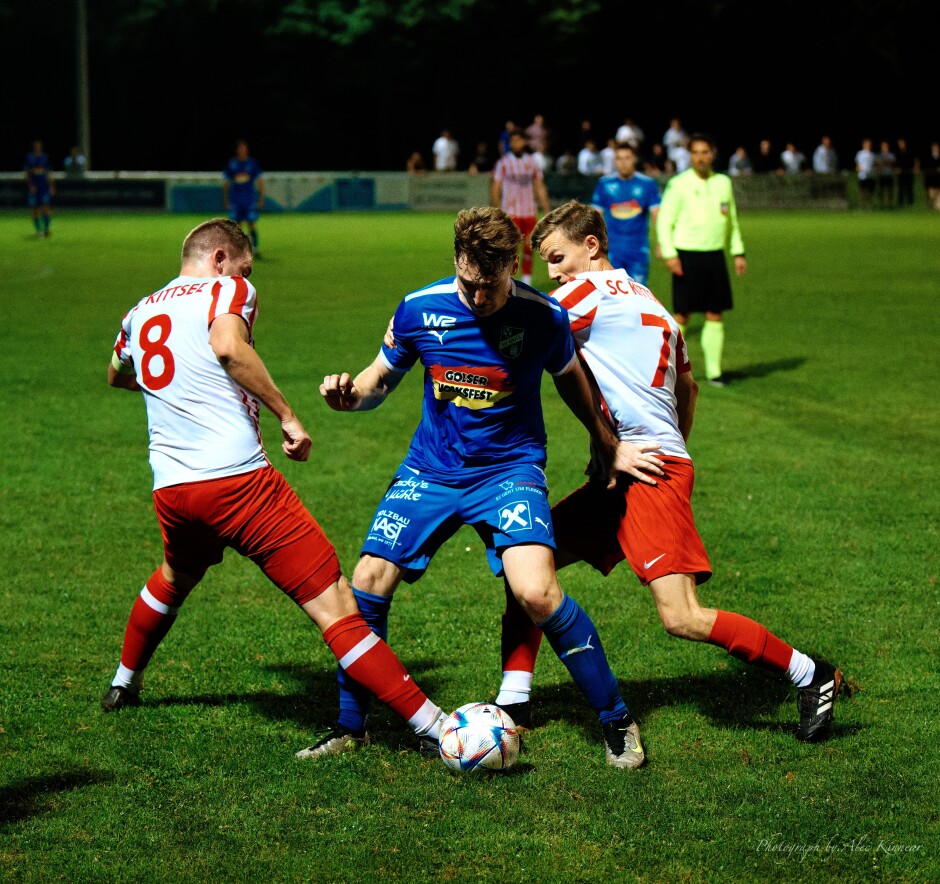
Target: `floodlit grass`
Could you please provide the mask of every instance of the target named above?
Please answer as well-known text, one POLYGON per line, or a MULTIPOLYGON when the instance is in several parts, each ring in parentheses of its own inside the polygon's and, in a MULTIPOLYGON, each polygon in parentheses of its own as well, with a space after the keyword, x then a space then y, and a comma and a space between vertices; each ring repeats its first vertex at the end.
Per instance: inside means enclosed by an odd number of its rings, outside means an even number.
MULTIPOLYGON (((829 657, 843 668, 855 693, 838 700, 833 740, 815 747, 794 741, 795 693, 787 684, 709 647, 668 638, 646 592, 623 564, 606 580, 580 564, 561 572, 562 585, 594 616, 628 704, 641 723, 650 762, 638 773, 605 766, 599 726, 547 646, 536 673, 536 729, 527 735, 520 764, 506 775, 461 778, 412 751, 409 730, 384 707, 372 717, 373 746, 357 754, 305 765, 291 757, 334 719, 333 659, 310 623, 247 562, 230 555, 193 594, 151 665, 143 707, 105 717, 97 704, 115 669, 129 606, 162 554, 151 502, 144 413, 139 397, 106 387, 106 365, 121 316, 136 300, 175 276, 181 238, 201 217, 59 214, 48 241, 36 241, 25 212, 0 216, 4 319, 0 339, 3 397, 0 454, 0 878, 21 881, 621 881, 930 881, 940 879, 937 786, 940 779, 938 525, 940 217, 924 213, 862 214, 749 213, 741 218, 751 269, 735 286, 736 308, 727 315, 726 367, 736 381, 724 390, 703 387, 690 446, 697 465, 696 516, 716 573, 700 594, 706 603, 752 616, 803 651, 829 657)), ((265 216, 254 281, 260 292, 257 348, 315 440, 310 464, 292 464, 280 455, 270 414, 262 425, 274 459, 328 532, 350 574, 367 524, 420 416, 418 372, 376 413, 339 416, 320 403, 317 387, 326 372, 358 370, 373 359, 389 316, 403 293, 450 273, 451 215, 265 216)), ((391 643, 432 698, 446 708, 493 697, 498 685, 501 584, 490 576, 477 536, 466 528, 441 550, 423 581, 400 589, 392 611, 391 643)), ((550 485, 556 497, 578 485, 586 456, 584 433, 546 381, 550 485)), ((650 284, 669 304, 667 275, 657 263, 650 284)), ((695 320, 689 334, 693 366, 702 365, 695 320)))

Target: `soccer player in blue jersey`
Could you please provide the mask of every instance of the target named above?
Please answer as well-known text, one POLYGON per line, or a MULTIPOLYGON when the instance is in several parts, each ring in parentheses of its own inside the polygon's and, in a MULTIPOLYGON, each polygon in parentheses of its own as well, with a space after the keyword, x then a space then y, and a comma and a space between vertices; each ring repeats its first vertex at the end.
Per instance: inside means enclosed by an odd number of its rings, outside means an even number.
POLYGON ((258 242, 257 221, 264 206, 266 187, 263 171, 255 158, 250 156, 248 142, 242 138, 236 143, 235 156, 231 158, 223 174, 222 190, 224 208, 229 214, 230 219, 241 225, 247 224, 248 232, 254 253, 257 258, 258 242))
MULTIPOLYGON (((483 541, 493 574, 505 577, 522 609, 539 627, 599 717, 605 738, 607 762, 618 768, 636 768, 645 761, 639 731, 624 702, 591 618, 558 585, 553 560, 555 545, 545 476, 546 438, 540 395, 541 373, 549 371, 562 398, 589 431, 612 482, 621 471, 636 476, 647 454, 629 444, 621 445, 595 405, 590 382, 576 354, 566 311, 547 297, 511 277, 518 267, 519 230, 504 210, 488 207, 460 211, 454 227, 455 274, 404 297, 393 318, 393 345, 385 342, 374 362, 352 379, 348 373, 326 375, 320 390, 330 408, 340 411, 370 410, 380 405, 417 361, 425 368, 422 418, 405 457, 375 513, 353 576, 354 592, 363 615, 378 636, 386 635, 392 595, 402 579, 411 584, 421 578, 436 550, 464 524, 473 526, 483 541)), ((367 742, 368 695, 340 669, 340 713, 334 730, 303 754, 314 758, 353 749, 367 742)))
POLYGON ((48 156, 44 151, 42 140, 35 140, 32 144, 32 149, 24 161, 24 175, 27 187, 27 200, 30 208, 37 237, 44 238, 50 236, 51 218, 51 199, 55 194, 55 185, 48 156))
POLYGON ((601 177, 597 183, 591 201, 592 205, 603 214, 609 237, 609 259, 614 268, 622 268, 636 281, 646 285, 650 264, 650 229, 654 229, 661 200, 660 190, 654 179, 637 171, 637 152, 630 144, 619 142, 615 150, 615 162, 616 174, 601 177))

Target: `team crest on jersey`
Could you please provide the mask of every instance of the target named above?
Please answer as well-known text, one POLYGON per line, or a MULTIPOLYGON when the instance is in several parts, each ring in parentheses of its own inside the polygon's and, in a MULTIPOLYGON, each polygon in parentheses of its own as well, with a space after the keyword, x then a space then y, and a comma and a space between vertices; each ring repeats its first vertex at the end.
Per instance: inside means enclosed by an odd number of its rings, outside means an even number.
POLYGON ((503 326, 500 330, 499 352, 507 358, 516 358, 521 354, 524 335, 524 329, 515 327, 509 327, 503 326))

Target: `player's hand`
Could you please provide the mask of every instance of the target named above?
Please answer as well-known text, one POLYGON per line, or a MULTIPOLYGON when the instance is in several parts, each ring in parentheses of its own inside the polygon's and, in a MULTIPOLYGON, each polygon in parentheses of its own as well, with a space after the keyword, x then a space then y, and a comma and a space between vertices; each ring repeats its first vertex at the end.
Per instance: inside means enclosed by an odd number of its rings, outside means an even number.
POLYGON ((395 343, 393 330, 394 316, 392 316, 389 321, 383 340, 384 345, 391 349, 395 348, 395 343))
POLYGON ((614 489, 619 474, 625 474, 642 483, 656 486, 657 482, 651 476, 664 476, 662 469, 663 463, 654 453, 660 451, 660 445, 653 443, 646 443, 639 445, 621 440, 617 447, 609 476, 608 489, 614 489))
POLYGON ((309 455, 312 444, 312 440, 296 417, 292 417, 282 421, 281 426, 284 439, 282 446, 283 452, 290 460, 304 462, 308 460, 309 455))
POLYGON ((353 383, 351 377, 346 371, 341 374, 326 375, 320 387, 320 392, 329 407, 337 411, 347 411, 354 410, 360 399, 359 392, 353 383))
POLYGON ((734 259, 734 265, 736 276, 742 276, 746 273, 747 265, 746 258, 743 256, 736 256, 734 259))

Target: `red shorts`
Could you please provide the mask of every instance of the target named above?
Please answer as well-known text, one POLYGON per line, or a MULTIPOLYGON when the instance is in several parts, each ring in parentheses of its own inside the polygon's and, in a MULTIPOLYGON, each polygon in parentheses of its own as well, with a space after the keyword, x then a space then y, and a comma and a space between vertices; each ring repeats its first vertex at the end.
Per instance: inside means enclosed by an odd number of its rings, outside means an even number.
POLYGON ((690 460, 661 456, 665 475, 657 478, 657 487, 634 481, 626 487, 608 491, 604 482, 589 481, 553 506, 552 518, 558 549, 588 563, 606 576, 625 557, 644 586, 656 578, 672 574, 694 574, 698 585, 711 577, 710 561, 695 525, 691 505, 695 471, 690 460))
POLYGON ((153 493, 154 505, 163 536, 165 556, 170 567, 192 577, 200 578, 207 568, 222 561, 224 549, 230 547, 255 562, 272 582, 300 605, 317 596, 339 578, 341 571, 334 547, 281 474, 271 466, 240 475, 183 484, 158 489, 153 493))
POLYGON ((536 225, 537 221, 537 217, 528 217, 512 216, 512 220, 522 234, 524 240, 529 239, 536 225))

